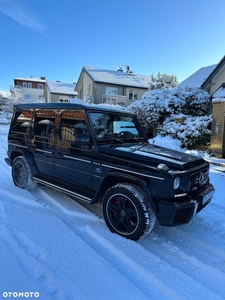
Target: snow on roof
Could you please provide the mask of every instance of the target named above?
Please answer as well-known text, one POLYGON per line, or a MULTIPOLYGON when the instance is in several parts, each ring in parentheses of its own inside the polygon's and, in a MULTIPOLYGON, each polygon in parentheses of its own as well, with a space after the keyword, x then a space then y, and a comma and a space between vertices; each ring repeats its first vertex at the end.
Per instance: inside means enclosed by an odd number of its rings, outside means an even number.
POLYGON ((93 81, 112 84, 119 85, 136 87, 148 89, 149 87, 149 83, 151 79, 150 76, 134 74, 135 73, 130 73, 119 71, 109 70, 85 66, 84 68, 93 80, 93 81))
POLYGON ((45 83, 46 81, 46 80, 38 78, 30 77, 26 78, 22 78, 18 77, 13 79, 16 80, 21 80, 28 81, 32 82, 30 81, 35 82, 40 82, 45 83))
POLYGON ((75 84, 66 83, 62 83, 57 81, 46 81, 46 83, 48 87, 50 92, 53 93, 57 94, 72 95, 77 95, 77 92, 74 91, 75 87, 75 84))
POLYGON ((215 68, 218 65, 216 64, 212 65, 209 66, 205 67, 204 67, 200 69, 183 81, 178 85, 180 86, 185 86, 200 87, 201 85, 204 81, 211 73, 215 68))

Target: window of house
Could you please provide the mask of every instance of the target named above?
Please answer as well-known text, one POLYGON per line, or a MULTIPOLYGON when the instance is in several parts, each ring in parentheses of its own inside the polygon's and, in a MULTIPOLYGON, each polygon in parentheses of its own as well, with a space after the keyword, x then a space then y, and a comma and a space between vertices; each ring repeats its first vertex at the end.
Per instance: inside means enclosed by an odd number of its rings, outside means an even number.
POLYGON ((43 84, 38 84, 38 89, 43 89, 43 84))
POLYGON ((28 88, 32 88, 32 83, 28 83, 28 88))
POLYGON ((130 101, 134 101, 138 99, 138 91, 134 90, 129 90, 129 99, 130 101))
POLYGON ((27 83, 25 82, 22 83, 23 88, 26 88, 27 87, 27 83))
POLYGON ((30 100, 31 96, 30 98, 30 94, 25 94, 24 98, 25 96, 25 100, 30 100))
POLYGON ((106 87, 105 90, 105 94, 108 95, 118 95, 118 88, 112 87, 106 87))

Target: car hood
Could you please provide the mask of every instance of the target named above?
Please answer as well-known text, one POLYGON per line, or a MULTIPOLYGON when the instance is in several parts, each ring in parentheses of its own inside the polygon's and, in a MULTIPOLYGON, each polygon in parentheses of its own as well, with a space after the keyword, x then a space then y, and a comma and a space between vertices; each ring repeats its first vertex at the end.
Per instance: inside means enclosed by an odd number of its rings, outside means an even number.
POLYGON ((184 153, 179 151, 146 143, 147 144, 131 144, 100 146, 99 149, 99 154, 109 155, 113 157, 117 157, 121 159, 128 160, 132 160, 133 163, 138 162, 145 163, 153 165, 157 165, 164 162, 168 167, 173 168, 178 170, 182 170, 206 163, 203 158, 184 153))

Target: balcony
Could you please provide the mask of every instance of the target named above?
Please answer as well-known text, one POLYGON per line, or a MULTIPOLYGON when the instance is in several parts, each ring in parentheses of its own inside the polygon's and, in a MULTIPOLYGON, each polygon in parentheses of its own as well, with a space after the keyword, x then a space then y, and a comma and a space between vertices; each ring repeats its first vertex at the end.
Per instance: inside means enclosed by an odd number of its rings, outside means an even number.
POLYGON ((10 92, 13 94, 17 93, 21 93, 22 91, 22 87, 19 85, 10 85, 10 92))
POLYGON ((126 106, 128 105, 127 100, 127 96, 118 95, 110 94, 106 94, 102 96, 102 102, 103 104, 107 103, 105 104, 110 104, 117 105, 126 106))

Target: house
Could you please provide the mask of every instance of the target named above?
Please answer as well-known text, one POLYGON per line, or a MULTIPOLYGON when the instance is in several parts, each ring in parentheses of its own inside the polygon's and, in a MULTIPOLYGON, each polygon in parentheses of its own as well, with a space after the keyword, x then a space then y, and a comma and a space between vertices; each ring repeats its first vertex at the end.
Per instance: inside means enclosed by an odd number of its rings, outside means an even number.
POLYGON ((116 104, 120 105, 127 106, 136 100, 141 98, 144 93, 149 89, 150 76, 140 75, 134 74, 128 66, 125 73, 121 67, 117 70, 109 70, 85 66, 84 66, 77 82, 75 90, 76 90, 78 94, 78 98, 82 99, 86 102, 94 103, 96 104, 103 103, 116 104))
POLYGON ((73 98, 77 98, 77 93, 75 90, 75 83, 71 84, 72 83, 63 83, 59 81, 46 81, 46 84, 44 92, 44 96, 45 102, 60 102, 58 101, 65 102, 70 102, 70 99, 73 98))
POLYGON ((217 156, 221 158, 225 156, 225 55, 218 64, 203 68, 202 68, 189 77, 180 84, 181 85, 195 86, 207 91, 211 97, 211 109, 210 113, 213 115, 213 120, 211 128, 212 132, 210 143, 210 150, 217 156))
POLYGON ((10 91, 12 95, 16 95, 18 99, 19 98, 26 102, 33 102, 42 101, 43 99, 43 95, 46 82, 45 77, 36 78, 30 77, 28 78, 14 78, 14 85, 10 87, 10 91))

